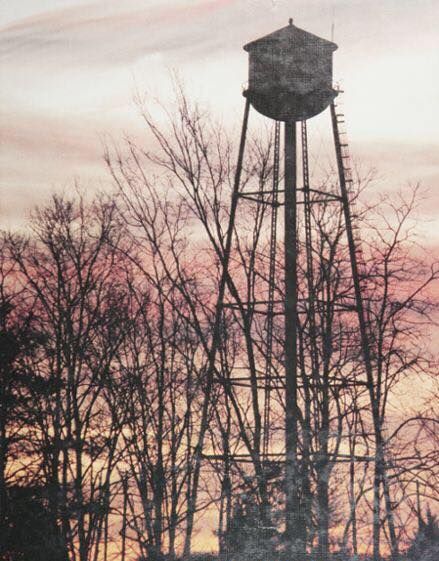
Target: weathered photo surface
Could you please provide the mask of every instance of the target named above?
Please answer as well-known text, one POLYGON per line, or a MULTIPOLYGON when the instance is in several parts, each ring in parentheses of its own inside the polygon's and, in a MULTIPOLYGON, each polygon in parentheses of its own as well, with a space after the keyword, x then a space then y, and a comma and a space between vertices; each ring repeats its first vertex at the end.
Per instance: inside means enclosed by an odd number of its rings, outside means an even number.
POLYGON ((19 0, 2 4, 0 46, 0 561, 433 561, 439 558, 438 306, 439 294, 438 32, 439 4, 431 0, 19 0))

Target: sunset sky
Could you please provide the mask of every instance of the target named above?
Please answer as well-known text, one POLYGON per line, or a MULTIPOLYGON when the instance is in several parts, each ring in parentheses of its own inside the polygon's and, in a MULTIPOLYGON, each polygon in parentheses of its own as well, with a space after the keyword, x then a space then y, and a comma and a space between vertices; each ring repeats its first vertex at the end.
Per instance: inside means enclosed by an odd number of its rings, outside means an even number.
MULTIPOLYGON (((87 190, 111 189, 111 182, 103 161, 103 142, 132 134, 140 142, 147 142, 134 100, 135 92, 147 92, 166 103, 172 98, 171 75, 176 72, 181 78, 191 99, 205 103, 216 117, 238 135, 243 108, 242 88, 247 79, 247 55, 241 46, 287 24, 290 16, 298 27, 335 41, 339 48, 334 54, 334 80, 344 88, 343 101, 352 155, 366 168, 376 168, 380 181, 372 187, 374 197, 378 191, 409 190, 409 185, 421 182, 428 197, 421 203, 419 230, 430 247, 439 249, 439 120, 437 106, 439 99, 439 0, 0 0, 0 229, 21 226, 33 205, 44 203, 50 193, 69 190, 76 180, 87 190)), ((321 140, 328 142, 329 122, 321 121, 314 129, 314 145, 324 157, 321 140)), ((198 539, 200 548, 212 542, 208 513, 205 533, 198 539)))
POLYGON ((340 46, 335 55, 335 78, 345 89, 344 102, 352 153, 367 166, 376 166, 383 180, 383 189, 402 187, 419 180, 430 193, 430 202, 424 206, 422 217, 433 242, 438 242, 439 186, 438 138, 439 60, 438 36, 439 2, 434 0, 123 0, 88 1, 83 0, 3 0, 1 4, 0 67, 1 92, 0 213, 3 226, 12 226, 22 220, 33 204, 42 202, 50 191, 69 188, 77 177, 86 188, 105 187, 109 182, 102 160, 102 138, 121 138, 124 133, 140 134, 141 126, 132 100, 134 92, 145 90, 165 100, 170 97, 170 72, 177 71, 184 81, 189 95, 208 104, 214 113, 229 125, 239 127, 243 103, 241 89, 247 78, 247 55, 241 48, 245 43, 285 25, 291 15, 296 25, 329 39, 334 25, 334 41, 340 46))

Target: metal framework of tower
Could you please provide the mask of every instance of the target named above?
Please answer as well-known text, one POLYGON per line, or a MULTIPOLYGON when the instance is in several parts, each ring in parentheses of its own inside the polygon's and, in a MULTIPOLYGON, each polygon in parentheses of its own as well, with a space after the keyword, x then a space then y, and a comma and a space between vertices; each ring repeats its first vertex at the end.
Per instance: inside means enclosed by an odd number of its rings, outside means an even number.
MULTIPOLYGON (((358 320, 359 338, 365 374, 365 380, 352 380, 352 385, 358 384, 370 389, 373 384, 373 377, 367 321, 362 289, 362 280, 365 274, 364 263, 350 190, 352 179, 347 141, 342 128, 344 117, 338 110, 334 100, 329 105, 338 175, 338 192, 314 188, 310 183, 307 121, 284 120, 284 147, 283 190, 281 186, 281 122, 275 120, 272 187, 269 191, 262 186, 258 192, 242 188, 241 181, 251 101, 246 99, 239 151, 231 202, 229 222, 225 238, 224 249, 209 367, 215 371, 217 353, 221 344, 222 317, 226 309, 244 307, 265 316, 265 364, 260 376, 241 375, 229 377, 215 376, 215 380, 229 395, 236 390, 255 387, 263 392, 262 447, 256 454, 227 452, 221 455, 206 454, 205 459, 212 462, 260 463, 263 467, 275 463, 282 464, 285 499, 285 533, 290 561, 304 561, 307 557, 305 547, 306 509, 303 504, 301 471, 306 463, 299 450, 300 390, 300 377, 298 373, 298 334, 299 314, 307 314, 307 335, 311 352, 310 379, 316 388, 322 386, 317 346, 318 335, 315 318, 319 300, 314 290, 312 210, 313 205, 341 204, 351 271, 353 295, 337 303, 339 311, 355 313, 358 320), (231 255, 238 206, 242 203, 264 205, 270 209, 268 245, 269 255, 266 298, 236 303, 229 289, 231 255), (272 437, 274 430, 272 426, 272 398, 274 390, 283 392, 285 408, 283 451, 272 450, 272 437), (275 373, 273 367, 273 336, 274 317, 281 312, 284 318, 284 374, 275 373), (304 277, 307 294, 301 299, 298 295, 298 265, 299 243, 297 232, 299 212, 303 212, 305 273, 304 277), (277 300, 279 209, 284 207, 284 255, 283 278, 284 300, 277 300), (300 188, 297 176, 299 171, 298 159, 299 151, 302 176, 300 188), (297 138, 300 133, 300 144, 297 138)), ((328 535, 322 538, 320 560, 326 560, 328 553, 328 535)), ((346 462, 353 459, 340 453, 336 461, 346 462)), ((371 461, 370 457, 355 456, 355 461, 371 461)), ((264 477, 264 470, 260 469, 259 477, 264 477)), ((331 384, 347 382, 331 380, 331 384)), ((318 461, 307 457, 307 462, 318 461)), ((262 520, 262 527, 269 522, 262 520)))

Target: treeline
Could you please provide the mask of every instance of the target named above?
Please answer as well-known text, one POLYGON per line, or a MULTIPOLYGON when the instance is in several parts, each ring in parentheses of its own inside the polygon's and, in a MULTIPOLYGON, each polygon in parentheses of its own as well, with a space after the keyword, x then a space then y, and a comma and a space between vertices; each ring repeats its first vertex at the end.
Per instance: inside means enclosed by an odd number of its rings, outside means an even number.
MULTIPOLYGON (((202 526, 212 526, 212 544, 224 559, 280 559, 283 551, 283 466, 264 457, 264 415, 270 415, 270 441, 279 454, 283 445, 283 320, 276 315, 271 347, 267 346, 266 322, 242 303, 267 293, 269 208, 246 205, 239 210, 229 278, 230 305, 222 317, 221 344, 213 372, 209 360, 236 153, 224 130, 197 106, 192 107, 180 92, 176 111, 165 123, 142 112, 153 146, 148 152, 129 139, 118 149, 108 149, 104 157, 115 187, 113 194, 87 197, 79 192, 53 197, 47 205, 32 212, 28 233, 4 232, 1 238, 0 287, 0 506, 1 558, 7 560, 86 561, 190 558, 202 526), (259 384, 268 363, 274 380, 269 412, 264 412, 265 395, 259 384), (238 370, 250 377, 249 388, 231 384, 238 370)), ((427 345, 436 305, 433 289, 439 269, 416 243, 413 216, 416 204, 416 190, 406 198, 383 198, 375 205, 360 205, 355 219, 363 226, 364 288, 375 380, 372 393, 365 379, 355 317, 338 304, 348 301, 352 292, 341 208, 315 205, 313 220, 314 274, 311 287, 305 273, 305 252, 301 250, 301 294, 306 302, 311 290, 318 304, 313 321, 314 337, 310 337, 309 305, 300 316, 298 357, 301 386, 300 450, 302 455, 300 479, 306 549, 322 561, 337 553, 345 559, 368 552, 399 559, 410 546, 418 548, 417 559, 430 552, 437 535, 433 515, 425 510, 437 502, 437 421, 434 416, 435 363, 427 345), (417 387, 431 387, 424 400, 411 401, 417 387), (420 539, 427 526, 434 540, 420 539)), ((273 137, 269 131, 251 140, 243 171, 242 188, 262 190, 272 182, 273 137)), ((358 175, 352 198, 357 199, 373 179, 358 175)), ((283 300, 283 280, 279 264, 275 300, 283 300)), ((328 175, 319 188, 334 191, 333 177, 328 175)))

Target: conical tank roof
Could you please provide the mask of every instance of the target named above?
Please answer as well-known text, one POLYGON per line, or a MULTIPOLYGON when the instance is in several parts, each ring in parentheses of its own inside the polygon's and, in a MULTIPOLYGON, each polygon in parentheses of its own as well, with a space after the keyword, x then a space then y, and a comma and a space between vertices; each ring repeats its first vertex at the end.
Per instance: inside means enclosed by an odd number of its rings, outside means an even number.
POLYGON ((329 50, 334 51, 339 47, 336 44, 332 42, 294 26, 291 19, 289 25, 279 29, 269 34, 248 43, 243 47, 246 51, 250 52, 259 46, 278 43, 280 44, 284 44, 288 42, 292 44, 306 44, 313 43, 319 45, 329 50))

